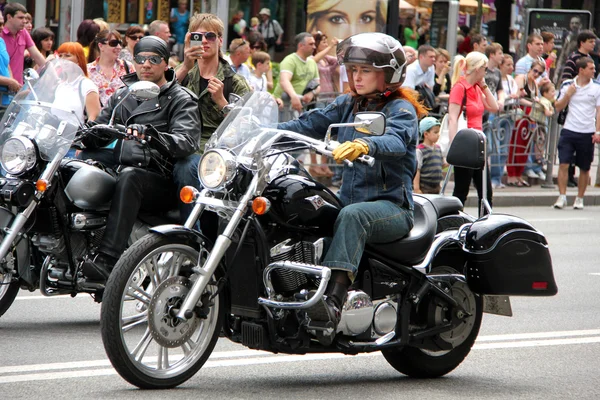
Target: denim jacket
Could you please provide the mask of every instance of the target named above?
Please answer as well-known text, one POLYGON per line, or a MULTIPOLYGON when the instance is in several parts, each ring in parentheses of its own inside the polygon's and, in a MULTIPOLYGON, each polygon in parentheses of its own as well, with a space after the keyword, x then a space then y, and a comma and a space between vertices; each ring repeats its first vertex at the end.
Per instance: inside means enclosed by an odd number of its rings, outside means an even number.
MULTIPOLYGON (((374 157, 376 161, 373 167, 357 162, 352 167, 344 166, 341 189, 338 194, 344 205, 377 200, 387 200, 397 203, 403 208, 414 209, 412 194, 412 183, 416 170, 416 147, 418 143, 418 121, 415 108, 410 102, 400 99, 393 99, 386 103, 380 111, 386 115, 386 126, 384 136, 373 136, 360 133, 352 127, 338 128, 338 141, 341 143, 359 138, 368 143, 370 156, 374 157)), ((347 94, 338 97, 325 108, 313 110, 304 114, 298 119, 279 124, 277 128, 297 132, 319 139, 323 139, 329 124, 353 122, 354 118, 353 112, 356 100, 351 95, 347 94)))

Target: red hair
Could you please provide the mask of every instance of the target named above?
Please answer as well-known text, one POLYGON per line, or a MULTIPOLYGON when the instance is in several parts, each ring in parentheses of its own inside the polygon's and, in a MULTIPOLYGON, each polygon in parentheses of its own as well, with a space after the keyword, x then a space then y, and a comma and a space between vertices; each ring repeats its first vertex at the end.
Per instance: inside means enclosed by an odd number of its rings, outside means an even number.
POLYGON ((77 59, 77 63, 83 71, 86 78, 88 75, 87 65, 85 57, 83 48, 81 44, 77 42, 66 42, 59 46, 59 47, 56 51, 57 54, 62 54, 66 53, 74 55, 77 59))

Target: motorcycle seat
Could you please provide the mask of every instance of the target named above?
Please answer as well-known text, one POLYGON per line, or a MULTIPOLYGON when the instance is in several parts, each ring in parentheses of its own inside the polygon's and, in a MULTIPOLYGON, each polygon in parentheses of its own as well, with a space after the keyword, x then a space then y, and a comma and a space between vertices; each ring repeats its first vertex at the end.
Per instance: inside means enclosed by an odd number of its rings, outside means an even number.
POLYGON ((420 197, 426 199, 431 202, 436 210, 438 218, 443 216, 455 214, 459 211, 463 211, 463 206, 461 202, 457 197, 451 196, 447 196, 436 194, 414 194, 413 199, 420 197))
MULTIPOLYGON (((414 265, 419 263, 423 260, 433 241, 436 233, 438 213, 434 204, 437 200, 430 200, 429 196, 423 196, 419 195, 414 197, 414 225, 408 235, 398 240, 389 243, 367 244, 368 251, 404 265, 414 265)), ((443 208, 444 202, 439 201, 439 206, 443 208)))

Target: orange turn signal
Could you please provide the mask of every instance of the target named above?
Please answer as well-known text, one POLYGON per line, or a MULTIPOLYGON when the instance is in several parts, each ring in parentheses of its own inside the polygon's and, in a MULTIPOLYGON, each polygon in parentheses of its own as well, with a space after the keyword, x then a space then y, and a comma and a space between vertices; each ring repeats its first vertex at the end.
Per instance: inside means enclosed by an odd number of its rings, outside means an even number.
POLYGON ((263 197, 256 197, 252 202, 252 209, 254 213, 258 215, 262 215, 266 214, 269 210, 271 206, 271 204, 269 200, 263 197))
POLYGON ((48 181, 44 179, 38 179, 36 182, 36 190, 39 192, 44 192, 47 190, 48 186, 48 181))
POLYGON ((183 203, 188 204, 189 204, 193 203, 196 197, 197 190, 194 187, 190 186, 186 186, 181 189, 180 194, 180 199, 183 203))

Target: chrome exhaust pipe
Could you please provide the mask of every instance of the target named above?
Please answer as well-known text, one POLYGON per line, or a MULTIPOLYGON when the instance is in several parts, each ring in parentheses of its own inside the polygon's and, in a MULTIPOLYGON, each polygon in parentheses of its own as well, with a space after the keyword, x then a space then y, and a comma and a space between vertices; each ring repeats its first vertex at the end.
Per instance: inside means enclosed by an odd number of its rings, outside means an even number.
POLYGON ((322 297, 324 293, 331 276, 331 270, 327 267, 288 261, 280 261, 269 264, 265 269, 263 273, 263 281, 268 295, 267 299, 260 297, 258 299, 258 304, 271 308, 290 309, 302 309, 309 308, 316 304, 322 297), (313 275, 321 279, 319 286, 314 296, 305 301, 295 302, 282 302, 274 300, 275 292, 271 280, 271 272, 276 269, 287 269, 302 273, 313 275))

